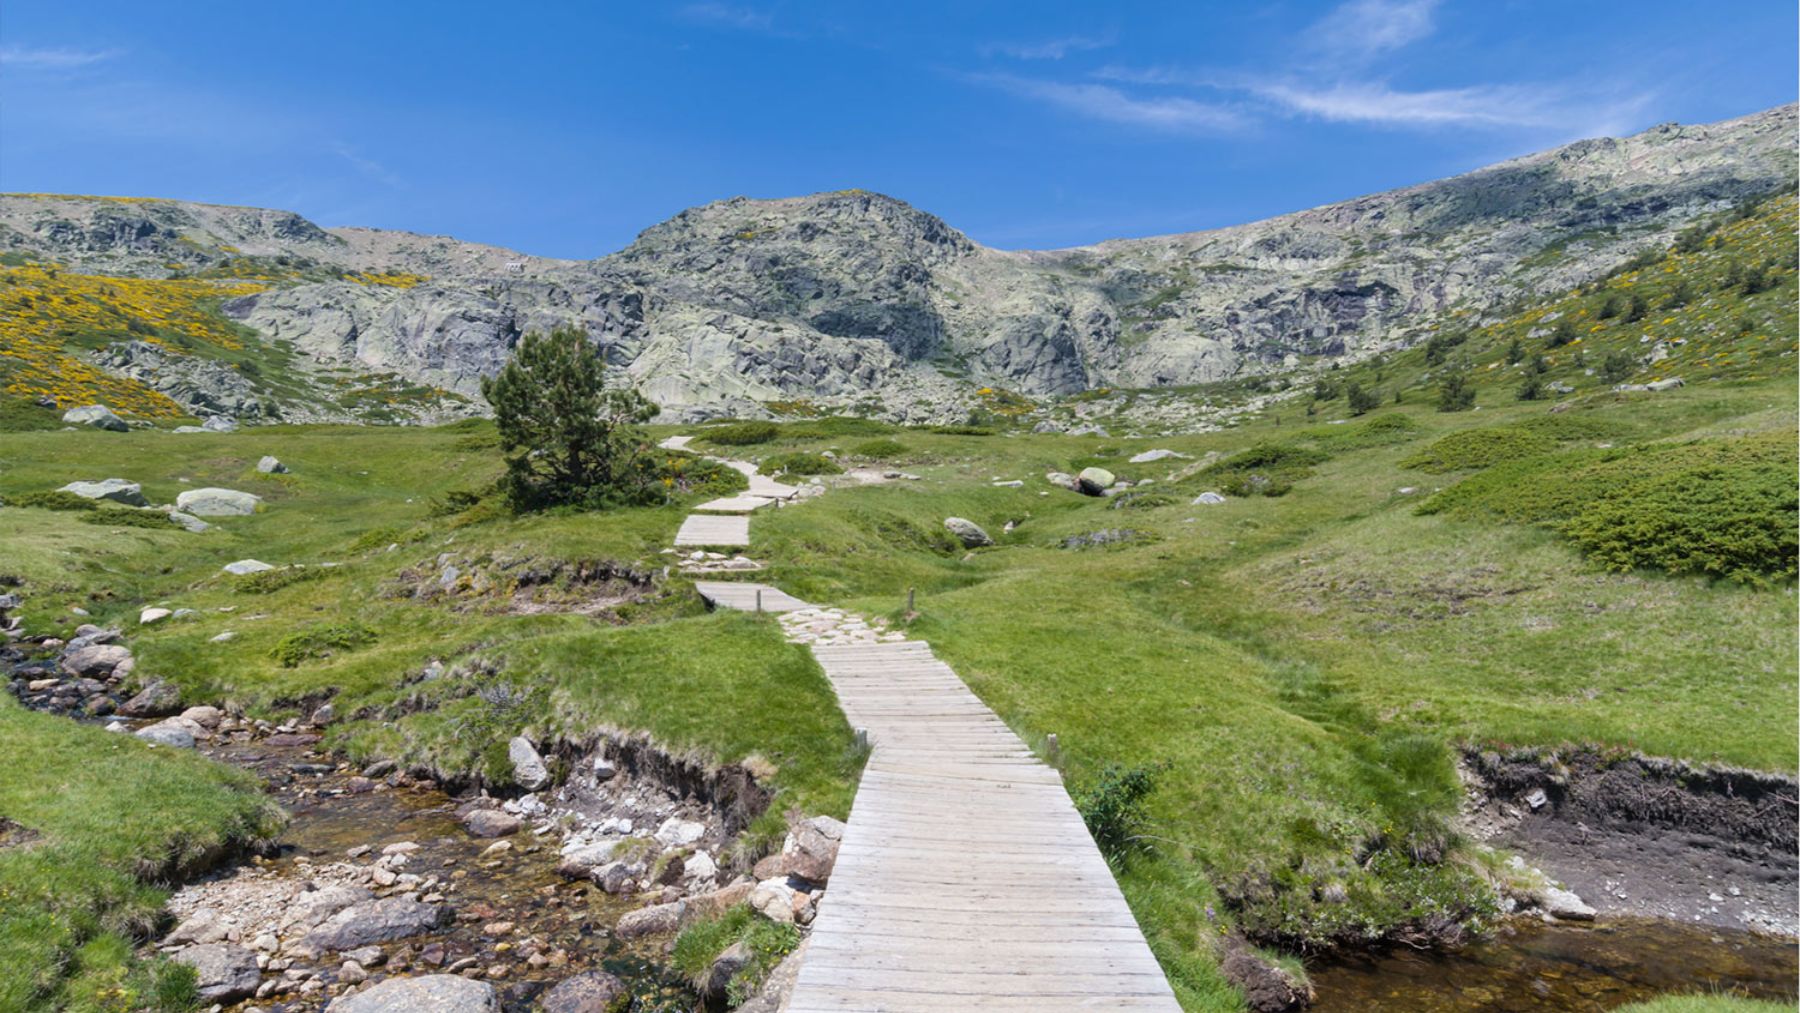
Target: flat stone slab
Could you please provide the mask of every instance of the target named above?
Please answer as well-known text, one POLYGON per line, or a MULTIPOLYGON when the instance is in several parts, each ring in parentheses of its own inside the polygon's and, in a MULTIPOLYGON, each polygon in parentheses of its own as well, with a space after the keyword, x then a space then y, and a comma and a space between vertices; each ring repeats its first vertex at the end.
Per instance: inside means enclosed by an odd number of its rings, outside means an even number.
POLYGON ((771 613, 792 611, 813 607, 770 585, 750 582, 712 581, 695 581, 695 587, 699 594, 715 608, 726 608, 744 611, 754 611, 757 603, 757 592, 762 592, 762 611, 771 613))
POLYGON ((742 495, 716 499, 700 504, 695 510, 716 513, 749 513, 772 504, 775 500, 765 497, 742 495))
POLYGON ((711 515, 693 514, 685 519, 676 535, 674 543, 676 547, 699 547, 712 546, 745 547, 749 545, 748 516, 711 515))

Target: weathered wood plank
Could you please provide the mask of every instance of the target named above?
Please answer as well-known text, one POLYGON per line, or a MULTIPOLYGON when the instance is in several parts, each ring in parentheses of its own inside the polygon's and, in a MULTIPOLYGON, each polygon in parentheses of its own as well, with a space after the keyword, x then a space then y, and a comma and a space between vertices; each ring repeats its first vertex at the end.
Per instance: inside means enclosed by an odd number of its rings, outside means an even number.
POLYGON ((756 593, 761 590, 763 611, 772 613, 785 612, 812 607, 770 585, 747 582, 710 581, 695 581, 695 588, 700 595, 713 606, 753 612, 756 607, 756 593))
POLYGON ((749 545, 748 516, 720 516, 693 514, 685 518, 676 535, 674 543, 677 547, 744 547, 749 545))

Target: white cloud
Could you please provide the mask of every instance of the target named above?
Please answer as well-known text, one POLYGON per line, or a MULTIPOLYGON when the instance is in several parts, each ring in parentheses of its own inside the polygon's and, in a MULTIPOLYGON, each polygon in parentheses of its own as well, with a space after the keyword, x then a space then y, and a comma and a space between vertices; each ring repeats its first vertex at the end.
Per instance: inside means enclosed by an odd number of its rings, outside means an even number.
POLYGON ((117 49, 87 50, 64 48, 49 48, 9 45, 0 48, 0 66, 12 68, 51 70, 68 70, 106 61, 121 55, 117 49))
POLYGON ((1362 61, 1405 47, 1430 35, 1434 28, 1433 17, 1438 0, 1351 0, 1335 9, 1308 29, 1305 40, 1314 50, 1350 60, 1362 61))
POLYGON ((746 31, 768 32, 774 28, 773 14, 748 7, 740 7, 718 2, 701 2, 687 5, 680 9, 681 16, 691 21, 746 31))
POLYGON ((999 43, 981 47, 982 55, 1001 55, 1020 60, 1060 60, 1069 53, 1096 50, 1111 46, 1116 42, 1113 37, 1070 36, 1034 43, 999 43))
POLYGON ((394 188, 405 188, 405 180, 379 162, 363 156, 347 144, 340 142, 334 142, 330 149, 362 175, 394 188))
POLYGON ((1138 97, 1108 85, 1047 81, 1002 74, 972 75, 971 80, 999 88, 1015 95, 1048 104, 1091 119, 1147 128, 1168 133, 1218 133, 1234 131, 1246 125, 1243 116, 1233 108, 1179 96, 1138 97))

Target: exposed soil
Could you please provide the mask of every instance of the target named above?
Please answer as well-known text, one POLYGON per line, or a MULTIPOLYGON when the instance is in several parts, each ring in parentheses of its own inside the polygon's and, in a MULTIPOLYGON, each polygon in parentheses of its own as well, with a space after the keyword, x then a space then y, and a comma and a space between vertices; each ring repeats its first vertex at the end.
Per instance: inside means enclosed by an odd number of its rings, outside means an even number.
POLYGON ((610 561, 567 560, 528 556, 484 555, 474 559, 447 552, 401 572, 385 593, 448 605, 459 611, 520 614, 568 613, 601 617, 626 604, 643 600, 657 592, 653 576, 610 561))
POLYGON ((1520 852, 1527 860, 1575 892, 1602 915, 1649 917, 1720 928, 1800 935, 1800 866, 1796 838, 1800 791, 1789 777, 1751 771, 1702 767, 1656 758, 1603 755, 1592 750, 1557 753, 1517 752, 1506 754, 1470 750, 1465 754, 1466 828, 1474 837, 1520 852))

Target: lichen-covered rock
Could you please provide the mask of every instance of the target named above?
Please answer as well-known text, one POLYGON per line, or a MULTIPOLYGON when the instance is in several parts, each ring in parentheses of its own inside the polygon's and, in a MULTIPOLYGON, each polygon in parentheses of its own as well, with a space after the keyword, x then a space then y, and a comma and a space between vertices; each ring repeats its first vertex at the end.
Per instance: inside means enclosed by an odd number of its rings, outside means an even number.
POLYGON ((110 478, 99 481, 77 481, 66 484, 61 490, 84 498, 109 501, 131 506, 148 506, 149 502, 142 492, 140 484, 117 478, 110 478))
POLYGON ((501 1006, 492 985, 459 975, 436 974, 405 978, 390 978, 360 992, 338 998, 326 1008, 329 1013, 500 1013, 501 1006))
POLYGON ((261 497, 241 491, 211 487, 183 491, 177 497, 176 506, 183 512, 200 517, 246 515, 254 514, 261 503, 261 497))
POLYGON ((124 432, 129 430, 129 425, 111 410, 103 405, 88 405, 67 410, 62 417, 63 422, 73 425, 82 425, 104 430, 124 432))

